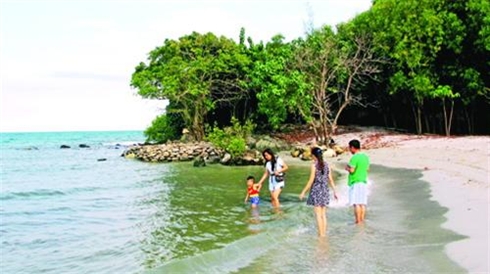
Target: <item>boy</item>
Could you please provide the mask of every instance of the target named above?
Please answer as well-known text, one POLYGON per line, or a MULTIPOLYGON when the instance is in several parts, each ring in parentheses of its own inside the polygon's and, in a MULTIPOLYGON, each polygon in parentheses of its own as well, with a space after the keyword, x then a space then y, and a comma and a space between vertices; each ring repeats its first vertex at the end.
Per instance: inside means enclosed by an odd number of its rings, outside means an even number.
POLYGON ((260 187, 259 189, 259 184, 255 183, 255 178, 252 176, 248 176, 247 179, 247 194, 245 198, 245 202, 246 204, 248 200, 250 197, 250 203, 252 208, 256 208, 258 206, 259 202, 259 193, 260 187))

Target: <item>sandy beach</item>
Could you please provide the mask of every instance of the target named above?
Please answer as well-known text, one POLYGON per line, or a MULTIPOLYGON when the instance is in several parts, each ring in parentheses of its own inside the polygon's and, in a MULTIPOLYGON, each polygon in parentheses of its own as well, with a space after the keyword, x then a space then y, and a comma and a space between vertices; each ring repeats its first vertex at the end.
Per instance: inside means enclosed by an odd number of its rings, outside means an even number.
MULTIPOLYGON (((430 184, 432 199, 449 210, 444 216, 448 219, 442 226, 468 238, 454 242, 446 246, 446 251, 449 257, 471 273, 489 273, 490 269, 489 240, 490 223, 489 219, 490 191, 490 136, 482 136, 452 137, 432 136, 421 136, 395 133, 377 129, 361 128, 352 132, 342 133, 334 137, 336 143, 346 147, 349 140, 356 138, 360 140, 365 152, 370 156, 372 164, 389 167, 421 170, 423 175, 422 179, 430 184)), ((333 162, 338 169, 347 163, 350 157, 349 153, 340 154, 333 162)))

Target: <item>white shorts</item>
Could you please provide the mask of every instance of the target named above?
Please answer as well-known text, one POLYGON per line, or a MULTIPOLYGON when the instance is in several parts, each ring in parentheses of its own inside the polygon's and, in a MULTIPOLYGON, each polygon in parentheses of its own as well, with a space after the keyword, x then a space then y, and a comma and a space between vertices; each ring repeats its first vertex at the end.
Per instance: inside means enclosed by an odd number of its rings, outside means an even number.
POLYGON ((352 205, 367 205, 367 191, 368 193, 367 187, 367 183, 363 183, 359 182, 360 183, 356 183, 349 187, 349 204, 352 205))
POLYGON ((276 180, 270 180, 269 185, 269 191, 272 192, 278 189, 280 189, 284 188, 285 184, 285 182, 283 181, 278 183, 274 181, 276 180))

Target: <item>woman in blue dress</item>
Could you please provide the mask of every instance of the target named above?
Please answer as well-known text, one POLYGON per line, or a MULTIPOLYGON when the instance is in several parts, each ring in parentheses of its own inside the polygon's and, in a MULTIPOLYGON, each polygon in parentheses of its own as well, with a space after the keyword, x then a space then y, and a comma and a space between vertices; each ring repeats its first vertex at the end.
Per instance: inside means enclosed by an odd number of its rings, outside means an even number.
POLYGON ((307 201, 307 205, 313 206, 318 228, 318 235, 323 238, 326 234, 327 223, 326 209, 329 204, 330 198, 330 190, 328 185, 330 185, 332 191, 335 199, 338 199, 335 188, 335 184, 333 180, 331 169, 326 161, 323 160, 322 149, 316 147, 311 150, 314 161, 311 166, 311 170, 309 179, 299 197, 302 201, 307 191, 309 191, 309 195, 307 201))

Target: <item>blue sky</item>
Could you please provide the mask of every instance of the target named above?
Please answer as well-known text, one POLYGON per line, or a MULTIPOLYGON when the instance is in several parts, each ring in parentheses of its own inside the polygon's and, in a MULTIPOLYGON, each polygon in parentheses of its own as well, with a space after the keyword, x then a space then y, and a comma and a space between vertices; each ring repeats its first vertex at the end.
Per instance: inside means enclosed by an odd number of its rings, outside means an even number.
POLYGON ((241 27, 245 27, 247 34, 257 41, 267 41, 275 34, 282 33, 288 40, 304 35, 305 24, 312 18, 315 28, 324 24, 333 25, 346 21, 370 7, 372 0, 325 0, 321 1, 285 0, 169 1, 133 1, 87 0, 83 1, 67 0, 50 1, 38 0, 27 1, 19 0, 12 1, 0 0, 0 131, 48 131, 145 129, 165 106, 165 102, 144 100, 136 95, 136 91, 129 87, 130 77, 138 63, 146 60, 147 53, 160 44, 167 38, 174 39, 195 31, 203 33, 208 31, 236 39, 241 27))

